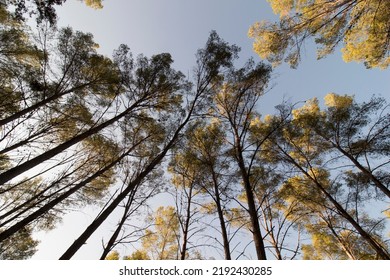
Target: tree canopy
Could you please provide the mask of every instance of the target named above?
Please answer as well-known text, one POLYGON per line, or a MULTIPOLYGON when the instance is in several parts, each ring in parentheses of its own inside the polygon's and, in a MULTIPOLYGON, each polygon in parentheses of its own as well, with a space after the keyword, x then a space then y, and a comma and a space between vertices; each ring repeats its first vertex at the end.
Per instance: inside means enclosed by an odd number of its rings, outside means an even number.
POLYGON ((338 46, 342 45, 341 53, 345 62, 363 62, 367 68, 387 68, 390 64, 390 46, 389 42, 390 34, 390 7, 386 1, 378 0, 364 0, 360 1, 350 0, 337 1, 319 0, 268 0, 275 14, 279 15, 280 19, 276 24, 263 21, 254 24, 249 31, 249 36, 255 39, 254 50, 261 58, 266 59, 276 65, 284 60, 294 67, 298 65, 300 59, 304 41, 312 36, 319 47, 317 55, 321 58, 335 51, 338 46))
MULTIPOLYGON (((299 103, 281 102, 272 114, 264 116, 259 106, 272 78, 272 66, 250 59, 239 64, 240 47, 225 41, 215 31, 211 31, 205 45, 196 51, 192 74, 185 75, 174 67, 174 54, 134 55, 126 44, 119 45, 110 57, 100 54, 92 34, 50 24, 50 10, 66 1, 11 1, 0 8, 0 259, 28 259, 38 251, 39 243, 36 233, 55 229, 65 214, 89 208, 95 215, 59 258, 70 260, 99 229, 109 228, 102 240, 100 259, 112 260, 181 259, 351 259, 355 260, 390 259, 389 226, 390 172, 390 107, 387 98, 376 96, 359 101, 355 96, 330 92, 321 100, 318 96, 299 103), (22 18, 31 11, 42 17, 36 28, 28 27, 12 9, 19 3, 22 18)), ((294 66, 298 63, 300 45, 307 36, 315 36, 323 47, 321 56, 331 52, 342 38, 347 53, 352 54, 352 46, 365 49, 364 60, 369 67, 388 67, 388 50, 380 54, 365 44, 381 44, 382 18, 373 8, 387 12, 381 1, 280 1, 271 1, 275 11, 281 15, 282 31, 265 24, 253 28, 259 47, 269 60, 276 63, 286 57, 294 66), (374 34, 369 27, 377 24, 374 34), (361 28, 363 18, 368 27, 361 28), (346 41, 361 35, 357 41, 346 41), (290 47, 299 48, 291 53, 290 47)), ((88 5, 99 9, 102 1, 84 1, 88 5)))
MULTIPOLYGON (((63 5, 67 0, 7 0, 8 4, 15 7, 14 15, 17 20, 25 20, 26 16, 36 16, 36 21, 41 22, 46 20, 53 25, 57 19, 57 14, 55 8, 59 5, 63 5)), ((104 8, 102 4, 103 0, 77 0, 83 2, 88 6, 95 9, 99 9, 104 8)))

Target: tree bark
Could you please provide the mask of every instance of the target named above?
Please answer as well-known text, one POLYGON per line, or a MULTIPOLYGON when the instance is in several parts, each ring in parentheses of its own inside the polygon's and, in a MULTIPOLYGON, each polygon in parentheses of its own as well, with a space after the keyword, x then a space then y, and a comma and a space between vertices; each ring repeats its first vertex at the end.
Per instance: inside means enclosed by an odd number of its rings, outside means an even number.
POLYGON ((181 260, 185 260, 186 258, 187 247, 188 241, 188 235, 190 222, 191 216, 191 208, 192 198, 193 186, 190 186, 190 188, 187 200, 186 219, 184 224, 183 231, 183 242, 181 250, 180 258, 181 260))
POLYGON ((221 203, 221 199, 219 189, 219 187, 215 172, 214 171, 212 167, 212 175, 214 188, 215 196, 215 201, 217 209, 218 216, 220 223, 221 230, 221 234, 223 242, 225 260, 231 260, 230 245, 227 232, 225 221, 221 203))
POLYGON ((49 159, 55 156, 64 151, 70 147, 91 136, 105 128, 111 125, 125 116, 131 112, 135 108, 136 108, 139 102, 136 102, 131 106, 123 112, 115 117, 97 126, 92 128, 85 132, 80 134, 50 150, 38 156, 19 165, 4 172, 0 176, 0 186, 17 176, 31 169, 49 159))
POLYGON ((113 167, 118 163, 132 151, 136 147, 133 147, 116 160, 111 163, 91 176, 85 180, 81 182, 72 188, 55 199, 51 201, 44 206, 28 216, 6 230, 0 233, 0 242, 6 239, 23 228, 28 224, 55 207, 56 205, 60 203, 65 199, 79 190, 87 184, 93 180, 97 178, 113 167))
POLYGON ((141 183, 144 178, 159 164, 173 144, 174 140, 171 140, 164 150, 156 157, 152 160, 150 164, 131 182, 129 184, 126 189, 121 192, 103 212, 98 216, 74 242, 66 251, 60 258, 60 260, 68 260, 85 244, 88 239, 108 217, 116 208, 120 203, 137 185, 141 183))
POLYGON ((339 144, 334 144, 332 143, 334 146, 336 148, 353 163, 356 167, 374 183, 376 187, 382 191, 389 199, 390 197, 390 191, 379 179, 374 176, 374 174, 362 165, 361 165, 359 161, 355 159, 352 155, 343 149, 341 148, 339 144))
POLYGON ((254 197, 253 189, 249 179, 249 175, 246 169, 239 137, 236 134, 235 141, 236 159, 238 163, 241 175, 243 182, 247 200, 248 208, 248 212, 250 217, 252 234, 258 259, 261 260, 267 260, 265 249, 263 238, 261 232, 257 210, 257 209, 254 197))
POLYGON ((335 207, 339 214, 347 220, 356 230, 364 240, 366 240, 382 259, 386 260, 390 260, 390 254, 381 246, 374 240, 372 236, 365 231, 360 225, 332 196, 322 185, 305 170, 287 153, 279 146, 278 146, 284 155, 289 159, 290 163, 294 165, 308 178, 312 181, 315 185, 335 207))

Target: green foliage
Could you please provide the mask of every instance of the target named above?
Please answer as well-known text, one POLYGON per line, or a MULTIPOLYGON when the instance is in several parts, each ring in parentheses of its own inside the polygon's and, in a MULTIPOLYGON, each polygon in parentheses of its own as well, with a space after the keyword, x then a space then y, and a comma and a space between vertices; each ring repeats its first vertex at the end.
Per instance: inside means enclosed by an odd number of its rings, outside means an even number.
POLYGON ((9 239, 4 241, 0 242, 0 260, 21 260, 30 258, 36 252, 36 248, 39 242, 33 239, 31 235, 32 235, 32 229, 28 227, 21 230, 16 234, 9 239))
MULTIPOLYGON (((26 19, 26 15, 30 16, 35 15, 38 23, 40 23, 43 21, 47 21, 52 24, 55 24, 57 19, 57 15, 55 10, 55 6, 64 4, 67 0, 42 0, 38 1, 34 0, 12 0, 8 1, 10 5, 14 5, 15 7, 14 17, 19 21, 23 21, 26 19)), ((83 2, 88 6, 95 9, 99 9, 103 8, 102 1, 104 0, 77 0, 83 2)))

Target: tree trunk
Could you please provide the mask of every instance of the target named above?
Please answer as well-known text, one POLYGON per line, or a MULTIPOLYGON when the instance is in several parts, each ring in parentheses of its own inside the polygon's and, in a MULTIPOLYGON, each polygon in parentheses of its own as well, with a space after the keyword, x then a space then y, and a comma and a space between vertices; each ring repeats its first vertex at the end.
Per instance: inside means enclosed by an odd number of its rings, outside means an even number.
POLYGON ((63 201, 65 199, 79 190, 87 184, 100 176, 113 167, 118 163, 132 151, 136 147, 133 147, 116 160, 111 163, 91 176, 85 180, 81 182, 69 190, 50 202, 45 205, 41 208, 15 224, 8 229, 0 233, 0 242, 6 239, 23 228, 28 224, 47 212, 63 201))
POLYGON ((66 251, 60 258, 60 260, 67 260, 71 258, 81 247, 81 246, 85 244, 88 239, 108 217, 116 208, 125 197, 132 191, 134 187, 141 183, 144 178, 159 164, 173 144, 172 140, 165 149, 148 165, 146 169, 139 174, 132 182, 130 182, 126 189, 121 192, 105 210, 101 212, 101 213, 86 229, 74 242, 66 251))
POLYGON ((267 260, 265 249, 263 238, 261 232, 258 216, 256 204, 254 198, 253 190, 249 179, 249 175, 245 166, 245 164, 240 143, 240 140, 236 134, 235 141, 236 159, 238 163, 241 175, 243 182, 247 200, 248 208, 248 212, 250 217, 252 234, 258 259, 261 260, 267 260))
POLYGON ((222 208, 220 195, 219 188, 215 172, 212 169, 212 174, 214 187, 215 197, 215 204, 216 202, 217 211, 220 223, 222 239, 223 241, 224 250, 225 260, 231 260, 230 245, 229 241, 225 222, 222 208))
POLYGON ((93 83, 88 83, 73 88, 60 93, 53 94, 51 97, 42 100, 22 110, 17 112, 12 115, 0 120, 0 127, 19 118, 44 106, 49 103, 77 90, 79 90, 92 84, 93 83))
POLYGON ((190 187, 188 196, 187 201, 186 218, 183 229, 183 242, 181 250, 180 257, 181 260, 185 260, 187 251, 188 237, 190 223, 191 217, 191 208, 193 189, 193 185, 190 186, 190 187))
POLYGON ((0 186, 17 176, 29 170, 64 151, 70 147, 87 138, 107 127, 111 125, 122 118, 126 115, 130 113, 139 103, 134 103, 133 105, 120 114, 113 118, 77 136, 40 155, 17 166, 6 171, 0 175, 0 186))
POLYGON ((373 174, 373 173, 363 166, 361 165, 359 161, 354 158, 351 154, 347 152, 343 149, 337 144, 333 144, 335 148, 336 148, 352 162, 356 167, 374 183, 376 187, 380 189, 389 199, 390 197, 390 190, 379 180, 373 174))
POLYGON ((390 256, 388 252, 373 239, 371 235, 367 233, 343 207, 333 198, 331 194, 329 194, 323 186, 305 170, 287 153, 281 149, 282 152, 289 158, 290 162, 294 165, 308 178, 312 181, 315 185, 329 200, 335 207, 339 214, 347 220, 356 230, 364 240, 366 240, 382 259, 386 260, 390 260, 390 256))
POLYGON ((133 181, 129 183, 128 187, 120 193, 108 207, 103 211, 100 214, 87 228, 80 236, 68 249, 60 258, 60 260, 64 260, 69 259, 73 256, 96 230, 108 217, 116 208, 123 199, 132 191, 134 187, 141 183, 144 178, 159 164, 166 155, 169 150, 174 146, 181 132, 190 120, 193 111, 194 111, 196 102, 199 95, 197 95, 193 103, 190 108, 189 112, 186 118, 177 129, 171 139, 167 144, 160 154, 154 158, 144 171, 141 172, 133 181))

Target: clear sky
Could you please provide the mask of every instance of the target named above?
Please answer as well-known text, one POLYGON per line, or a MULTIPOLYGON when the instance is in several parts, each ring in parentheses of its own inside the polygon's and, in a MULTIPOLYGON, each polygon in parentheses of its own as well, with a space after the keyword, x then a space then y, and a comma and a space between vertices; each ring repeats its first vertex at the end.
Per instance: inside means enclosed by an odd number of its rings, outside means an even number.
MULTIPOLYGON (((99 52, 108 56, 122 43, 127 44, 135 55, 142 53, 148 56, 163 52, 170 52, 175 62, 175 67, 186 74, 193 68, 195 51, 204 45, 211 30, 215 30, 225 40, 242 48, 240 63, 251 57, 260 60, 252 50, 252 40, 247 37, 248 28, 255 22, 262 20, 277 20, 266 0, 105 0, 103 10, 94 10, 75 0, 69 0, 58 10, 60 26, 70 26, 76 30, 92 33, 100 47, 99 52)), ((310 41, 306 46, 301 63, 297 70, 290 69, 286 64, 275 69, 272 81, 273 87, 260 101, 259 108, 262 114, 269 114, 274 112, 273 108, 287 98, 295 102, 317 97, 321 100, 329 91, 341 94, 354 94, 359 101, 367 100, 374 94, 390 99, 390 70, 366 69, 363 64, 351 63, 343 63, 340 52, 320 60, 316 60, 315 47, 310 41)), ((76 212, 67 217, 59 228, 46 234, 38 234, 41 239, 40 252, 36 253, 35 259, 57 259, 98 213, 98 209, 90 209, 85 212, 76 212)), ((102 234, 116 224, 114 219, 106 223, 76 255, 74 259, 95 259, 100 256, 102 234)))

